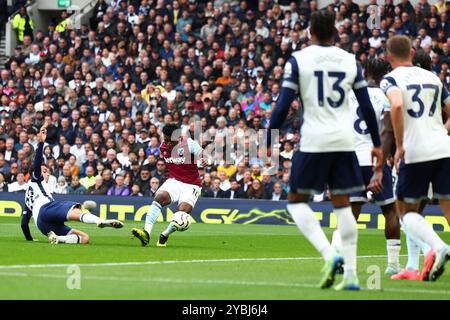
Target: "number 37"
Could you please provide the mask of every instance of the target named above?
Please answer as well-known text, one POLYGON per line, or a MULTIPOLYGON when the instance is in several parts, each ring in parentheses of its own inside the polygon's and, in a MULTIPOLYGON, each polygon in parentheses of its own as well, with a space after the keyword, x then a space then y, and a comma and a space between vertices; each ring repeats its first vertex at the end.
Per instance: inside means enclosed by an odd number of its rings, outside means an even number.
POLYGON ((436 110, 437 106, 437 102, 439 91, 439 86, 432 84, 411 84, 406 87, 408 91, 412 90, 413 92, 412 101, 417 103, 419 105, 419 109, 416 111, 412 108, 406 109, 409 115, 414 118, 418 118, 422 116, 425 110, 425 106, 423 102, 419 96, 422 90, 430 89, 434 91, 433 100, 429 113, 429 116, 432 117, 436 110))

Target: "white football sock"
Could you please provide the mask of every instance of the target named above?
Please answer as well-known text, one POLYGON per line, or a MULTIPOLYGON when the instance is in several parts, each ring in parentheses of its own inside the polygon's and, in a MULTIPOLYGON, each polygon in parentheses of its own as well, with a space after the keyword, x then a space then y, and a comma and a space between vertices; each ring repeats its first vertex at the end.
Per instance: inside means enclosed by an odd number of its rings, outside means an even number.
POLYGON ((78 235, 74 234, 68 234, 70 235, 62 236, 57 236, 58 240, 60 243, 73 244, 77 244, 81 243, 81 239, 78 235))
POLYGON ((341 252, 342 250, 342 243, 339 230, 337 229, 333 232, 332 236, 332 240, 331 244, 337 251, 341 252))
POLYGON ((402 219, 404 224, 411 234, 415 237, 429 245, 432 248, 437 251, 445 247, 446 245, 433 229, 431 225, 418 213, 414 212, 407 212, 402 219))
POLYGON ((288 203, 287 208, 288 212, 296 223, 299 229, 302 233, 311 243, 322 256, 326 261, 333 257, 333 250, 319 223, 309 205, 305 203, 288 203))
POLYGON ((342 245, 342 255, 344 259, 344 278, 347 278, 356 276, 357 264, 356 258, 357 256, 357 224, 352 212, 351 207, 347 206, 342 208, 335 208, 334 211, 336 215, 337 219, 337 226, 340 234, 342 245))
POLYGON ((387 239, 386 241, 386 245, 388 257, 388 264, 391 265, 399 265, 399 256, 401 248, 401 240, 397 239, 387 239))
POLYGON ((408 254, 408 258, 406 266, 407 271, 414 271, 419 270, 419 258, 420 248, 409 234, 410 233, 406 233, 406 238, 408 254))
POLYGON ((91 224, 97 224, 97 225, 103 221, 103 220, 98 217, 97 216, 90 213, 82 213, 80 216, 80 221, 84 223, 91 224))
POLYGON ((168 226, 162 233, 164 236, 168 237, 168 236, 176 231, 176 227, 174 226, 172 222, 170 222, 168 226))
POLYGON ((162 207, 161 206, 158 202, 154 201, 153 201, 150 207, 146 216, 146 219, 144 229, 150 235, 154 224, 157 220, 161 212, 162 207))

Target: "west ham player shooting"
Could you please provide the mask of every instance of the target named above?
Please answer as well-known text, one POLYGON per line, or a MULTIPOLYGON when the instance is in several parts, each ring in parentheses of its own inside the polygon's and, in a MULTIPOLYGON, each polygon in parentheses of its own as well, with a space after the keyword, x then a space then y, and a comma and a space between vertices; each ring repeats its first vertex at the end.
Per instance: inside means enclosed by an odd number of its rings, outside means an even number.
MULTIPOLYGON (((160 152, 166 163, 169 173, 169 177, 161 186, 156 193, 153 201, 146 217, 144 229, 132 228, 132 234, 140 240, 142 245, 145 246, 149 243, 152 230, 161 212, 162 208, 171 204, 178 201, 178 211, 182 211, 190 214, 196 203, 201 191, 201 182, 196 161, 199 157, 203 166, 207 165, 207 161, 203 156, 203 150, 199 144, 192 139, 182 135, 178 140, 174 139, 173 133, 180 128, 174 124, 169 124, 164 126, 163 131, 164 141, 160 147, 160 152)), ((176 231, 175 227, 171 222, 165 231, 161 232, 157 246, 166 246, 167 241, 170 234, 176 231)))
POLYGON ((385 76, 381 83, 381 87, 388 97, 391 107, 391 119, 394 131, 397 148, 394 159, 394 163, 398 171, 397 196, 397 205, 404 226, 413 236, 429 245, 431 249, 426 255, 422 272, 420 276, 421 280, 437 280, 444 271, 444 266, 449 257, 450 248, 437 234, 429 223, 419 213, 421 201, 427 198, 429 184, 432 184, 434 198, 439 199, 440 205, 448 221, 450 213, 450 138, 442 117, 442 109, 450 115, 450 95, 438 77, 429 71, 413 66, 411 44, 410 39, 404 36, 396 36, 388 40, 387 46, 388 54, 388 59, 394 70, 385 76))
MULTIPOLYGON (((388 256, 388 263, 385 273, 389 275, 397 274, 400 270, 399 255, 401 247, 400 236, 400 226, 395 206, 395 200, 393 190, 393 183, 391 170, 384 160, 382 183, 382 190, 372 190, 374 194, 375 203, 380 206, 386 221, 385 226, 385 230, 386 244, 388 256)), ((353 113, 354 119, 354 128, 356 139, 356 145, 355 149, 361 171, 365 185, 369 187, 373 174, 370 152, 373 146, 366 123, 362 117, 361 109, 355 96, 352 94, 349 99, 350 107, 353 113)), ((365 70, 365 75, 368 82, 368 88, 369 96, 377 118, 379 130, 382 128, 385 109, 389 108, 389 101, 383 92, 379 87, 380 82, 387 71, 387 63, 379 59, 372 59, 367 62, 365 70)), ((367 200, 367 190, 351 193, 350 199, 352 210, 356 220, 358 220, 362 206, 367 200)), ((332 245, 339 249, 340 247, 340 238, 338 230, 333 233, 332 245)))
MULTIPOLYGON (((294 154, 292 161, 288 210, 300 230, 313 245, 325 260, 324 275, 320 283, 320 288, 330 288, 334 283, 336 271, 345 263, 344 280, 334 288, 337 290, 360 290, 356 269, 357 225, 350 206, 349 193, 366 190, 355 152, 353 125, 348 101, 349 93, 353 89, 361 109, 361 114, 368 127, 374 147, 371 152, 371 160, 378 159, 375 168, 381 177, 382 152, 376 117, 368 95, 367 84, 363 77, 361 69, 354 56, 332 45, 335 33, 335 14, 328 12, 314 12, 311 18, 310 27, 313 45, 294 53, 285 66, 282 91, 270 121, 270 129, 279 129, 286 118, 292 102, 298 96, 302 102, 303 120, 301 131, 300 150, 294 154), (334 251, 308 203, 311 194, 323 192, 326 185, 330 188, 334 210, 337 216, 337 225, 342 241, 342 256, 334 251)), ((377 179, 379 189, 381 180, 377 179)))
POLYGON ((82 204, 70 201, 56 201, 52 196, 47 183, 50 175, 50 170, 48 166, 43 163, 43 149, 47 134, 46 125, 40 129, 39 137, 39 142, 34 161, 34 168, 28 190, 26 191, 25 198, 26 209, 22 217, 21 227, 27 241, 33 240, 29 227, 29 222, 32 216, 37 227, 44 235, 48 236, 50 243, 55 244, 61 243, 76 244, 85 244, 89 243, 89 238, 88 234, 65 225, 65 221, 80 221, 85 223, 94 224, 101 228, 108 227, 119 228, 123 228, 123 223, 117 220, 103 220, 89 212, 82 204))

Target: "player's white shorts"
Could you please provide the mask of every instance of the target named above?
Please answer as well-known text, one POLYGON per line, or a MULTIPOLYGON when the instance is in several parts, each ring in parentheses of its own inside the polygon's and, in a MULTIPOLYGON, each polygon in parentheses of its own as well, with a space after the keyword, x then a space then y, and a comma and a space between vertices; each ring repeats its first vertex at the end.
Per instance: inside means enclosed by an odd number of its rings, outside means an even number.
POLYGON ((184 183, 173 178, 169 178, 162 184, 158 191, 165 191, 169 194, 171 199, 171 203, 178 202, 178 204, 185 202, 194 207, 200 195, 201 191, 201 187, 197 185, 190 184, 184 183))

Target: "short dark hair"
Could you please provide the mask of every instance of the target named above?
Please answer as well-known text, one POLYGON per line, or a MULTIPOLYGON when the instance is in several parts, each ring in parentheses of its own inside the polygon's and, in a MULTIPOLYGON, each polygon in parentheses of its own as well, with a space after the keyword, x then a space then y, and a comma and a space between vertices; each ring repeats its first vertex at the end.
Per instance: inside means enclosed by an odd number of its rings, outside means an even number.
POLYGON ((335 22, 335 16, 334 12, 324 11, 316 11, 311 15, 310 26, 310 30, 311 34, 316 36, 319 42, 326 42, 330 40, 334 37, 336 33, 335 22))
POLYGON ((165 125, 162 130, 164 135, 170 137, 172 136, 173 132, 179 128, 176 124, 170 123, 166 125, 165 125))
POLYGON ((383 77, 388 71, 388 64, 383 60, 376 58, 374 59, 369 59, 366 65, 365 71, 366 75, 366 78, 370 78, 374 80, 376 84, 380 83, 383 77))
POLYGON ((416 50, 413 60, 413 65, 414 65, 426 70, 431 71, 432 64, 431 57, 423 50, 418 50, 417 52, 416 50))

